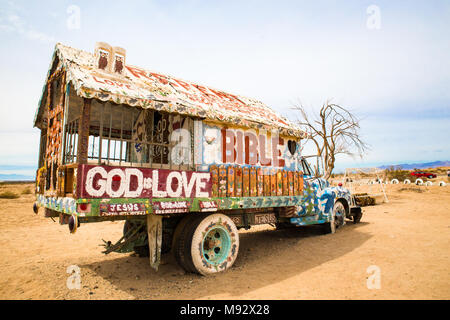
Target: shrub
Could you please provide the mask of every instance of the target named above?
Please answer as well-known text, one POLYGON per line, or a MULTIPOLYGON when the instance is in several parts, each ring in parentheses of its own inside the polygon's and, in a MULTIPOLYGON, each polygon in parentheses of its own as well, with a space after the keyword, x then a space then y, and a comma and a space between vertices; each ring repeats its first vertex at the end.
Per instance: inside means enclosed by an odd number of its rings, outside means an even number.
POLYGON ((23 195, 27 195, 32 193, 30 188, 27 188, 23 190, 22 193, 23 195))
POLYGON ((400 169, 399 167, 391 166, 390 168, 386 169, 385 173, 388 180, 390 181, 395 178, 396 179, 400 181, 398 182, 402 182, 406 179, 408 179, 412 181, 415 181, 414 176, 413 178, 410 174, 410 171, 400 169))
POLYGON ((0 198, 5 199, 14 199, 19 198, 19 195, 14 192, 9 191, 5 191, 0 193, 0 198))

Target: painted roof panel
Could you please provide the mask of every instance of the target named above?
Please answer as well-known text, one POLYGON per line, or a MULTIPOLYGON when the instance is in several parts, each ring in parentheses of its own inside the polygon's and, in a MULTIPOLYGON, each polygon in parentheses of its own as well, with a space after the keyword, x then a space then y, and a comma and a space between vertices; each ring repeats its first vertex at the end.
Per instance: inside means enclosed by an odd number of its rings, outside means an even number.
POLYGON ((249 127, 280 130, 282 134, 304 138, 306 133, 260 101, 239 95, 235 95, 180 79, 160 74, 127 64, 122 75, 106 72, 95 67, 95 54, 66 46, 58 43, 54 51, 61 61, 63 66, 67 71, 67 81, 71 81, 78 95, 87 98, 96 98, 100 100, 140 107, 195 116, 210 120, 249 127))

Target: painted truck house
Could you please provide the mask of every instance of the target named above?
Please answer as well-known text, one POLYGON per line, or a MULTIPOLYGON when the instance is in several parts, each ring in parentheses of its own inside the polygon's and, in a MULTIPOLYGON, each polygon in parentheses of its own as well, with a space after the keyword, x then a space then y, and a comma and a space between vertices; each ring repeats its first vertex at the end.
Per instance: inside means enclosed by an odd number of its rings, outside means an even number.
POLYGON ((361 217, 361 210, 353 206, 349 192, 341 187, 332 188, 327 181, 316 176, 307 161, 300 154, 300 142, 307 134, 259 101, 146 70, 127 64, 125 49, 97 42, 94 54, 57 44, 35 118, 34 125, 41 130, 39 164, 36 179, 37 199, 34 210, 44 206, 46 217, 59 217, 60 224, 68 224, 72 234, 83 223, 117 220, 125 220, 124 235, 117 243, 105 242, 105 253, 135 251, 142 255, 149 255, 151 267, 158 268, 161 252, 172 250, 178 263, 187 271, 207 274, 224 270, 232 266, 238 254, 239 244, 238 229, 260 224, 272 224, 278 227, 322 224, 329 233, 345 223, 345 218, 353 218, 356 223, 361 217))

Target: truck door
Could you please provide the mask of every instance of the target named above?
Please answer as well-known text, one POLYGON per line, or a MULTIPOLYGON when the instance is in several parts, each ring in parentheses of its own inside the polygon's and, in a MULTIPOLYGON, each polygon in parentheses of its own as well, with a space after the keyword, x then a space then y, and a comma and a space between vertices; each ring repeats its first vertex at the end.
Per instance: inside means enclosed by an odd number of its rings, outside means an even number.
POLYGON ((304 177, 304 196, 300 205, 300 209, 298 213, 301 216, 307 216, 316 215, 320 213, 319 204, 319 199, 318 199, 322 192, 323 184, 320 178, 314 173, 309 164, 305 159, 301 159, 301 164, 303 169, 304 177))
POLYGON ((329 213, 333 209, 335 197, 334 192, 328 187, 330 186, 328 181, 322 178, 323 174, 323 168, 320 156, 310 160, 315 162, 314 169, 312 169, 308 161, 303 158, 301 163, 303 168, 305 185, 304 190, 304 195, 300 210, 299 211, 299 215, 304 216, 318 216, 318 220, 324 219, 329 213))

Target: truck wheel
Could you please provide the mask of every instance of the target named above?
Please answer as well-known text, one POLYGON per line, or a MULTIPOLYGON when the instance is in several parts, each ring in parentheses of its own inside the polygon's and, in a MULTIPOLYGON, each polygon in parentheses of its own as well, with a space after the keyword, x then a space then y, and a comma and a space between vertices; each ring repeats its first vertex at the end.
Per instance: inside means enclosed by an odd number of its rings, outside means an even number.
POLYGON ((339 201, 337 201, 334 205, 332 214, 331 221, 326 223, 323 225, 325 233, 335 233, 337 228, 338 228, 344 225, 346 212, 344 205, 339 201))
POLYGON ((189 215, 184 217, 178 222, 178 223, 175 228, 175 230, 173 234, 172 243, 172 250, 175 251, 174 247, 175 248, 179 242, 180 235, 183 231, 188 221, 190 221, 193 216, 189 215))
POLYGON ((212 214, 210 215, 199 215, 193 217, 187 221, 183 229, 178 236, 174 248, 175 257, 180 265, 188 272, 195 272, 204 275, 225 271, 232 266, 237 256, 239 247, 239 238, 238 231, 234 223, 228 216, 221 214, 212 214))

